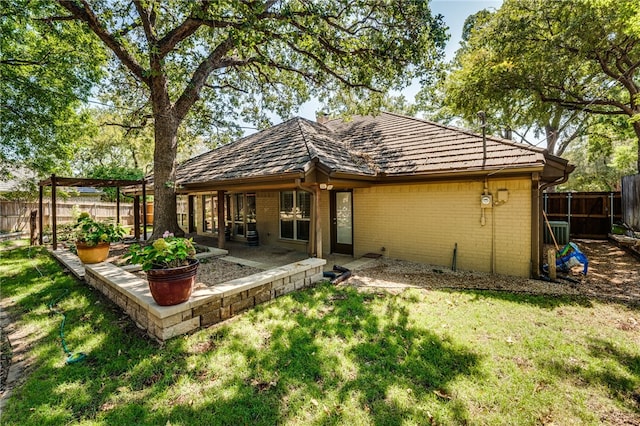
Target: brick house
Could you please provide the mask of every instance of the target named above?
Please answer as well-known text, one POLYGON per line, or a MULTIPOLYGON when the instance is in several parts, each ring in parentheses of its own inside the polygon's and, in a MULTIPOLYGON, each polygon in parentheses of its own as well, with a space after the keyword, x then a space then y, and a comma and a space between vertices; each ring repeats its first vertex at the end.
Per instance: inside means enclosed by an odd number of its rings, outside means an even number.
POLYGON ((260 245, 279 246, 306 251, 312 256, 322 257, 329 253, 341 253, 357 257, 370 253, 395 258, 449 267, 457 243, 457 268, 520 276, 538 276, 542 253, 542 231, 541 194, 543 189, 565 181, 573 168, 566 160, 552 155, 545 150, 494 137, 489 137, 415 118, 382 112, 379 116, 355 116, 350 121, 334 120, 314 122, 298 117, 193 158, 179 165, 177 176, 179 222, 186 232, 218 236, 219 246, 224 246, 225 237, 240 241, 259 239, 260 245))

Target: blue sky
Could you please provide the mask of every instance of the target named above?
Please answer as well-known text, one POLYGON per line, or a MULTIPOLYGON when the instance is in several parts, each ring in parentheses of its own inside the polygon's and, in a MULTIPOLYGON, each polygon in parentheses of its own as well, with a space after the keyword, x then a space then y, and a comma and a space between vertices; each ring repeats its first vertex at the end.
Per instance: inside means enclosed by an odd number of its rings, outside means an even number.
MULTIPOLYGON (((502 5, 502 0, 432 0, 430 4, 433 13, 443 15, 445 24, 449 27, 450 38, 445 50, 446 60, 452 59, 455 52, 459 47, 463 24, 467 17, 483 9, 497 9, 502 5)), ((315 120, 315 113, 321 109, 321 106, 317 100, 312 100, 302 105, 296 115, 311 120, 315 120)), ((409 101, 413 101, 415 94, 421 89, 417 83, 408 87, 402 92, 409 101)))

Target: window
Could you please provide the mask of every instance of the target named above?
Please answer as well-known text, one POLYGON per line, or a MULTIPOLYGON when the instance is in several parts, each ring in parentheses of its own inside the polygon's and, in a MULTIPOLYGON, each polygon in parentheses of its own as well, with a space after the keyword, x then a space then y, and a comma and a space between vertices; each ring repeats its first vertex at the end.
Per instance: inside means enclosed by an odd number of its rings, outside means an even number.
POLYGON ((257 219, 256 210, 256 193, 238 193, 226 196, 226 222, 231 227, 231 231, 233 235, 244 237, 246 236, 246 231, 252 231, 256 230, 256 223, 257 219))
POLYGON ((187 196, 179 195, 177 198, 177 217, 179 226, 184 230, 187 230, 188 226, 188 207, 187 196))
POLYGON ((203 199, 203 228, 202 228, 204 232, 212 232, 215 228, 213 225, 212 197, 210 195, 206 195, 202 197, 203 199))
POLYGON ((217 196, 211 195, 204 195, 202 198, 202 204, 203 231, 206 232, 216 233, 218 229, 217 196))
POLYGON ((307 241, 309 240, 311 213, 311 197, 310 193, 301 191, 285 191, 280 193, 280 238, 307 241))
POLYGON ((244 196, 243 192, 238 194, 235 194, 234 201, 235 210, 234 208, 233 227, 233 233, 236 235, 245 236, 245 225, 244 220, 245 216, 244 203, 244 196))

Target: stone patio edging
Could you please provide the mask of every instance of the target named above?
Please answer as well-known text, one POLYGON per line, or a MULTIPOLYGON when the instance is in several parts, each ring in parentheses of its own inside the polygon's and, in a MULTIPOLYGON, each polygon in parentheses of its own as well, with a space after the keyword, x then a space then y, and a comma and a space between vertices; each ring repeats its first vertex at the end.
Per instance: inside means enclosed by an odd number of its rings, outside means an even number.
POLYGON ((85 266, 84 281, 100 291, 125 311, 134 321, 139 328, 146 330, 149 335, 161 341, 207 326, 223 321, 260 304, 323 280, 323 267, 326 263, 325 259, 309 258, 304 260, 229 281, 209 287, 194 289, 190 300, 182 304, 166 307, 157 305, 151 295, 147 281, 110 263, 101 263, 85 266))

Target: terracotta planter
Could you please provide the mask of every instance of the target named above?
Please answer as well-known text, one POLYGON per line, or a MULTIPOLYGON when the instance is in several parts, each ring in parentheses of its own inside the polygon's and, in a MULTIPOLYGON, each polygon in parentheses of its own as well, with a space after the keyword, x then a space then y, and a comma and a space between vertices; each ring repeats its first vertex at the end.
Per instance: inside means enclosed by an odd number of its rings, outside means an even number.
POLYGON ((77 251, 77 255, 84 264, 91 264, 103 262, 108 258, 110 246, 110 243, 103 242, 93 246, 89 246, 85 243, 77 242, 76 245, 77 251))
POLYGON ((152 295, 157 304, 163 306, 175 305, 186 301, 190 298, 195 280, 199 263, 198 259, 191 259, 189 265, 166 269, 152 269, 147 272, 147 278, 152 295))

